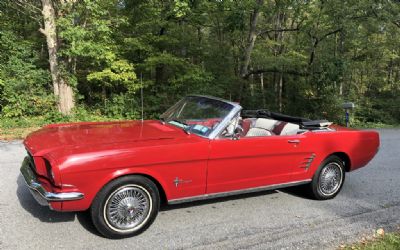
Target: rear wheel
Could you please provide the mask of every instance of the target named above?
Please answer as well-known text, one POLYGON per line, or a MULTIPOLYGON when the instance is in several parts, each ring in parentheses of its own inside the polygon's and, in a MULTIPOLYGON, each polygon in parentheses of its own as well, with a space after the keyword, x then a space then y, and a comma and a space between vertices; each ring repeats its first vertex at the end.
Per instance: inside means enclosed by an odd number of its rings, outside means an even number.
POLYGON ((327 158, 320 166, 316 172, 309 187, 312 197, 318 200, 324 200, 334 198, 340 191, 343 185, 345 178, 345 174, 343 161, 339 157, 332 155, 327 158))
POLYGON ((122 238, 136 235, 144 231, 151 225, 158 213, 160 202, 159 193, 155 184, 147 178, 140 176, 126 176, 115 180, 106 185, 96 196, 91 207, 91 217, 96 228, 103 236, 110 238, 122 238))

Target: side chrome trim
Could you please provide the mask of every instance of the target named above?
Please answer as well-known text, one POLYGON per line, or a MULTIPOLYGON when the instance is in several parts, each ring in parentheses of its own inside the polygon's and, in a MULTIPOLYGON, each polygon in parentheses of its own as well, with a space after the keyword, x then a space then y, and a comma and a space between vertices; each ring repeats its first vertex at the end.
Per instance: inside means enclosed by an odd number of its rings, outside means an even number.
POLYGON ((196 196, 182 198, 169 200, 167 204, 178 204, 182 203, 209 199, 218 198, 236 195, 248 193, 258 192, 263 191, 279 189, 294 186, 310 183, 313 180, 309 179, 305 179, 307 180, 303 180, 285 183, 280 184, 276 184, 258 187, 239 190, 224 192, 217 193, 207 194, 196 196))
POLYGON ((49 205, 48 202, 55 201, 65 201, 78 200, 83 199, 84 195, 78 192, 54 193, 46 191, 44 187, 40 183, 37 179, 36 175, 33 171, 30 166, 30 162, 29 157, 25 157, 21 167, 20 171, 24 179, 26 184, 34 197, 39 204, 45 206, 49 205))

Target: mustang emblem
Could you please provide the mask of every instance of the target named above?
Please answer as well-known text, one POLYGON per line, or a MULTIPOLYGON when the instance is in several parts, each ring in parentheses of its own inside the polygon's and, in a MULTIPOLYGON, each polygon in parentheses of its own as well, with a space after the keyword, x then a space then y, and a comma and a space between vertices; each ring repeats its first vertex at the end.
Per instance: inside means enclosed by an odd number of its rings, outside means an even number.
POLYGON ((175 185, 175 187, 178 187, 179 184, 189 183, 193 181, 191 180, 187 180, 179 179, 177 176, 173 181, 173 182, 175 185))

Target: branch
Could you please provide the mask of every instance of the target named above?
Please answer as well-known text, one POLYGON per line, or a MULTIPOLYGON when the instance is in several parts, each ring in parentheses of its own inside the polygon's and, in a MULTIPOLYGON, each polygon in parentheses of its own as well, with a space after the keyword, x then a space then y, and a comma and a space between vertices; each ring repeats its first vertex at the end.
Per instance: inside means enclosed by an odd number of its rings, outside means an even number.
POLYGON ((33 4, 23 0, 18 0, 14 1, 14 3, 28 11, 35 13, 35 14, 40 13, 41 13, 41 9, 36 6, 33 4), (30 7, 30 9, 27 8, 30 7))
POLYGON ((43 28, 39 28, 39 32, 46 36, 47 33, 46 32, 43 28))
MULTIPOLYGON (((38 13, 32 9, 28 8, 27 7, 24 3, 18 0, 17 1, 7 2, 0 2, 0 6, 2 5, 6 7, 6 8, 10 8, 14 10, 19 13, 20 13, 33 20, 37 22, 39 25, 40 26, 42 25, 42 21, 40 16, 37 16, 41 13, 38 13)), ((32 7, 36 8, 38 8, 30 4, 26 4, 32 7)))
POLYGON ((327 33, 320 38, 319 37, 319 42, 320 42, 329 36, 337 33, 343 30, 341 29, 343 28, 339 28, 335 30, 327 33))
POLYGON ((261 69, 249 71, 243 78, 246 79, 248 79, 251 75, 265 73, 283 73, 292 75, 303 76, 307 76, 310 74, 306 72, 297 71, 295 70, 285 69, 285 70, 274 68, 270 68, 272 69, 261 69))
POLYGON ((258 35, 262 35, 268 33, 275 32, 279 32, 294 31, 298 31, 299 29, 299 27, 295 27, 297 28, 292 28, 276 29, 272 29, 259 32, 258 35))
POLYGON ((292 22, 291 26, 290 24, 291 28, 274 29, 272 29, 261 31, 257 34, 259 35, 263 36, 261 35, 267 34, 268 37, 270 32, 278 32, 295 31, 299 31, 303 22, 304 22, 304 19, 303 19, 301 20, 300 20, 296 26, 297 27, 293 27, 294 22, 292 22))
POLYGON ((320 38, 312 34, 311 31, 308 31, 307 33, 313 40, 314 38, 314 42, 313 46, 316 47, 318 44, 320 42, 327 38, 327 37, 331 35, 339 32, 342 31, 342 28, 339 28, 335 30, 327 33, 325 34, 321 37, 320 38))

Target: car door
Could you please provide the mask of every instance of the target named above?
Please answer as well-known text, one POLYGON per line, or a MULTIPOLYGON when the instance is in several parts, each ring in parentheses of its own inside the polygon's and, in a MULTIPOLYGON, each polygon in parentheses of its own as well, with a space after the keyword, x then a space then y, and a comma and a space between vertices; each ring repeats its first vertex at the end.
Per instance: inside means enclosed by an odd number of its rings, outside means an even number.
POLYGON ((307 139, 305 135, 288 135, 286 136, 243 137, 237 140, 233 140, 229 138, 211 140, 210 145, 210 154, 207 173, 207 188, 206 192, 209 194, 271 185, 292 182, 292 173, 299 168, 304 168, 304 162, 306 158, 310 156, 310 152, 301 146, 303 141, 307 139))

